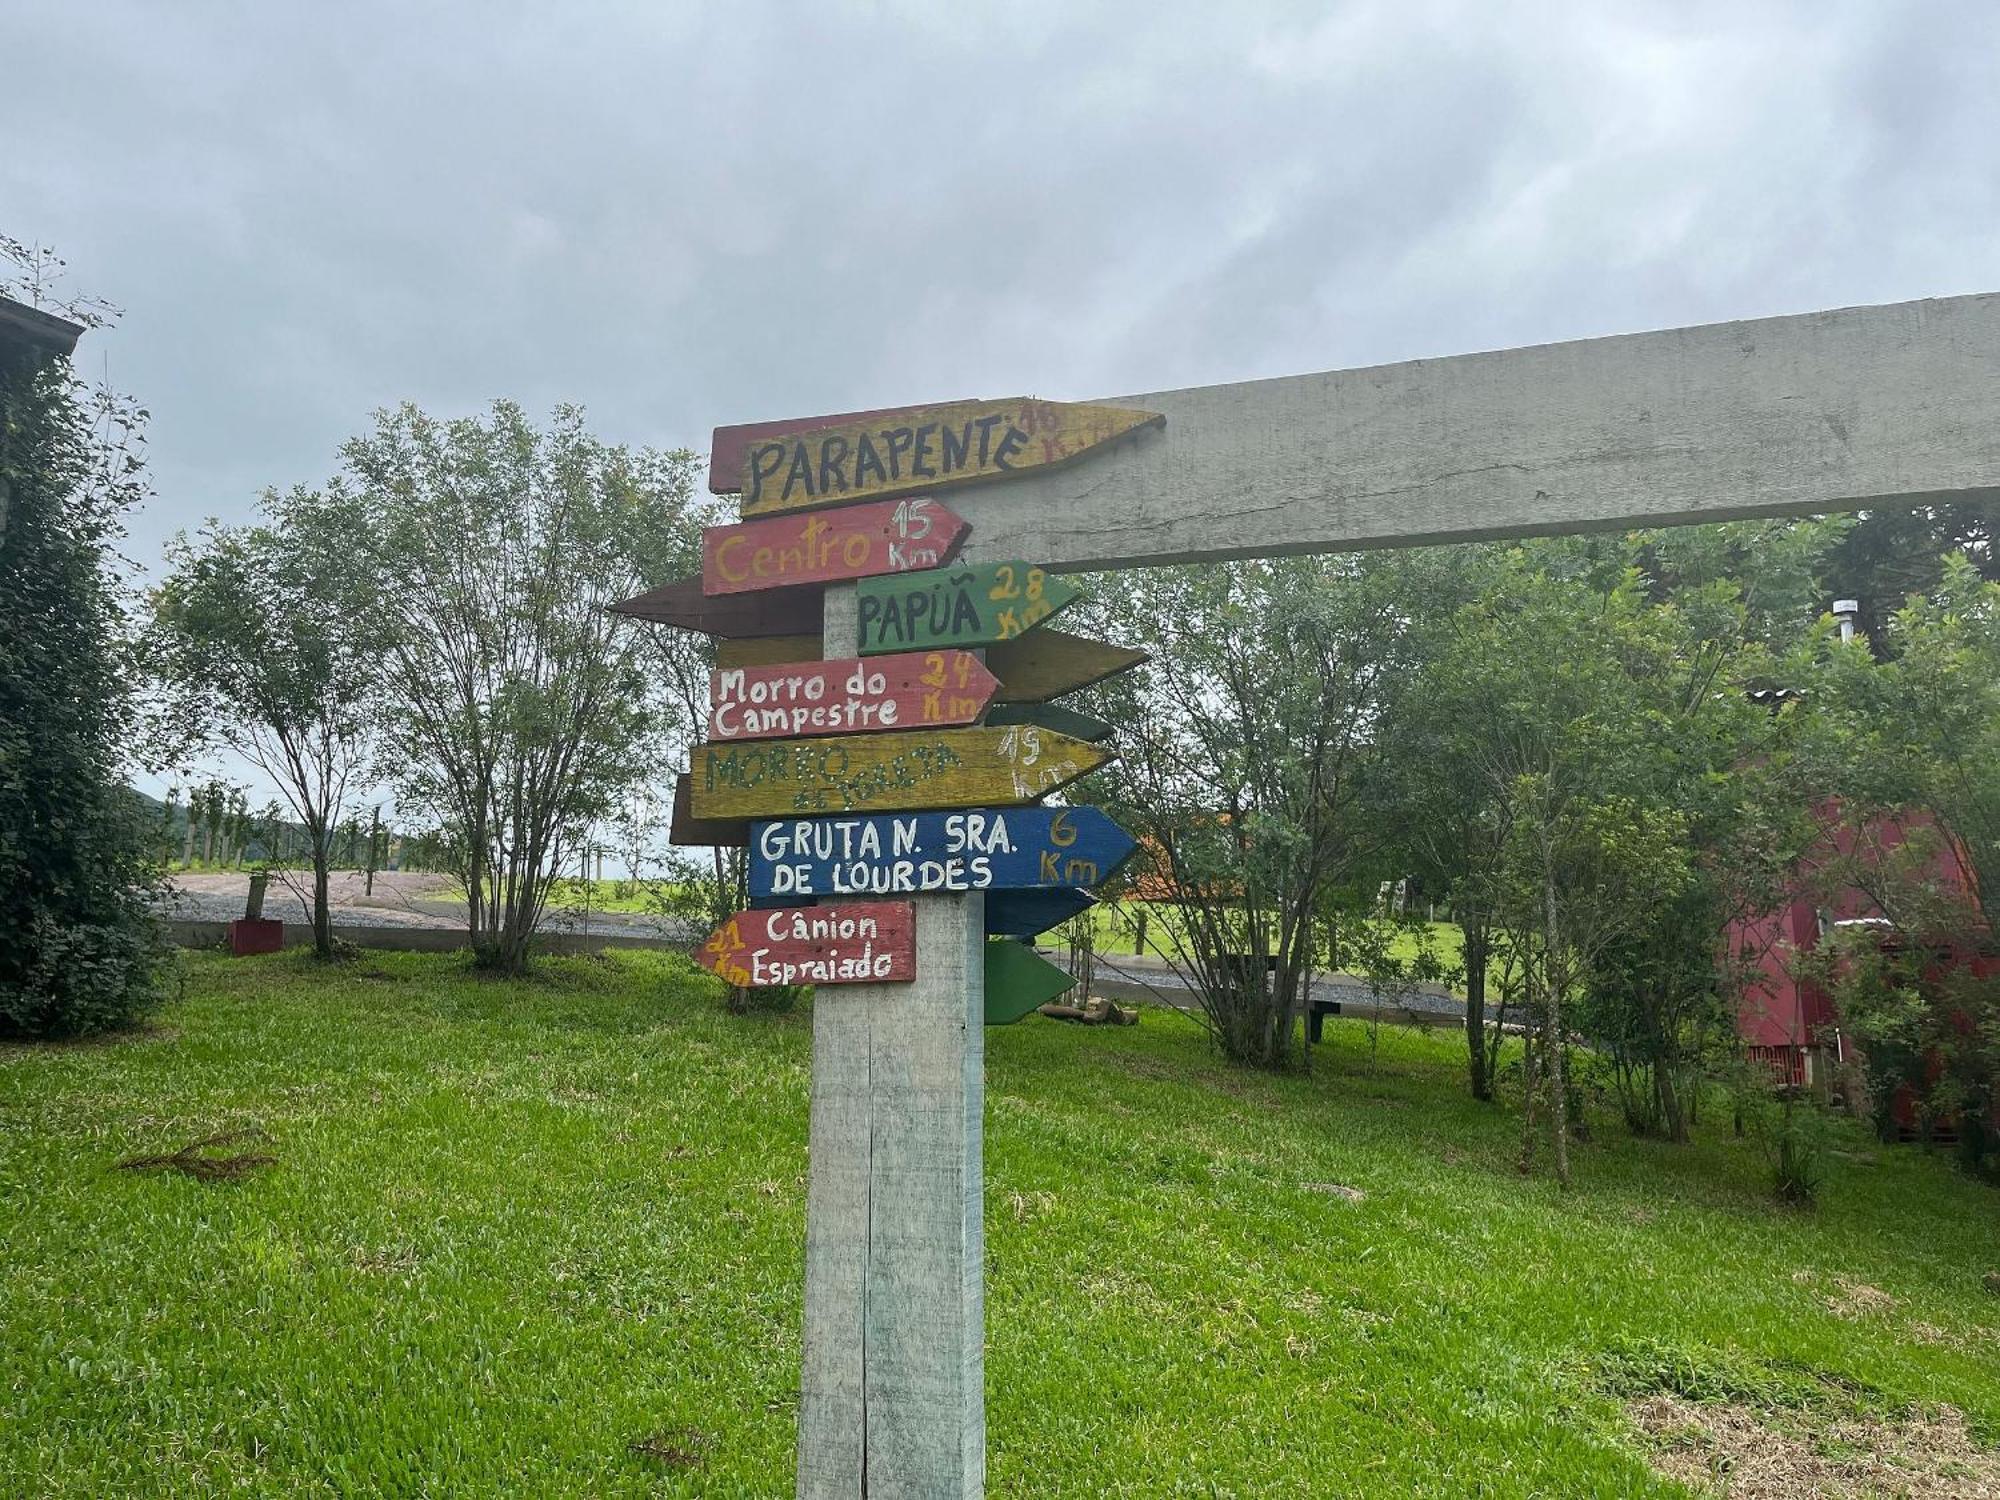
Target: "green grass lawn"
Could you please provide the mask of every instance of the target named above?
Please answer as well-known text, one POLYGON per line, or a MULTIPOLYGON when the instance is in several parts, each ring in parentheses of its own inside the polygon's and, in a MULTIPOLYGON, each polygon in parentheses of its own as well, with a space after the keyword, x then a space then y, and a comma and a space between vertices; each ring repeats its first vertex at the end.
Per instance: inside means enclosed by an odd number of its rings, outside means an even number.
MULTIPOLYGON (((0 1049, 0 1495, 789 1496, 797 1403, 809 1015, 726 1016, 715 985, 672 956, 623 953, 549 963, 526 983, 475 980, 449 957, 371 954, 323 973, 302 958, 190 958, 185 994, 148 1034, 102 1044, 0 1049), (240 1125, 265 1129, 277 1165, 235 1183, 120 1172, 114 1163, 240 1125)), ((1912 1149, 1879 1150, 1844 1128, 1823 1208, 1809 1215, 1773 1206, 1760 1152, 1711 1127, 1685 1149, 1634 1140, 1600 1117, 1570 1195, 1512 1172, 1518 1116, 1462 1097, 1456 1039, 1389 1031, 1373 1055, 1360 1025, 1335 1022, 1311 1076, 1249 1076, 1220 1065, 1187 1019, 1150 1011, 1136 1029, 1076 1030, 1038 1019, 987 1034, 988 1389, 991 1491, 995 1496, 1668 1495, 1625 1417, 1619 1394, 1662 1381, 1685 1392, 1815 1393, 1877 1411, 1953 1402, 1987 1444, 2000 1437, 2000 1303, 1979 1280, 2000 1262, 2000 1196, 1912 1149)))

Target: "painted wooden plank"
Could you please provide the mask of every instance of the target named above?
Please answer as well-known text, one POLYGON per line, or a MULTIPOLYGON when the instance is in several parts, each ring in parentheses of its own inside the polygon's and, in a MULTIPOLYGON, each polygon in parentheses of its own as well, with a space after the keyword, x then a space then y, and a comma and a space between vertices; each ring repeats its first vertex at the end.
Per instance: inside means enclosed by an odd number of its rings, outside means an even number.
POLYGON ((1017 1021, 1075 986, 1076 978, 1047 961, 1019 941, 997 937, 986 942, 984 953, 984 1020, 986 1025, 1003 1025, 1017 1021))
POLYGON ((983 721, 989 725, 1027 724, 1062 733, 1089 743, 1098 743, 1109 739, 1114 732, 1114 726, 1099 718, 1060 705, 1039 703, 994 704, 983 721))
POLYGON ((724 670, 816 662, 821 660, 822 641, 818 633, 719 640, 716 644, 717 669, 724 670))
POLYGON ((748 819, 696 819, 692 809, 692 775, 686 771, 676 774, 674 796, 668 841, 671 845, 685 847, 746 847, 749 841, 750 823, 748 819))
POLYGON ((998 681, 975 655, 958 649, 756 667, 724 667, 711 674, 707 737, 711 742, 961 726, 976 722, 998 688, 998 681))
POLYGON ((957 486, 1064 466, 1092 451, 1163 422, 1156 412, 1086 404, 1042 401, 1031 397, 955 403, 756 440, 746 446, 741 474, 742 516, 751 517, 953 485, 957 486))
POLYGON ((1030 940, 1088 910, 1097 903, 1088 892, 1073 888, 989 890, 986 901, 986 931, 989 936, 1002 936, 1030 940))
POLYGON ((902 813, 757 821, 752 828, 748 876, 751 895, 787 898, 892 896, 946 890, 1053 888, 1087 888, 1105 881, 1137 851, 1137 842, 1098 807, 984 807, 960 812, 902 813))
POLYGON ((740 488, 746 453, 752 442, 815 431, 819 429, 910 415, 925 409, 919 405, 814 415, 719 426, 713 430, 707 484, 712 493, 734 493, 740 488))
POLYGON ((985 653, 988 666, 1001 681, 997 702, 1044 702, 1081 689, 1149 661, 1145 652, 1042 626, 1023 636, 994 645, 985 653))
POLYGON ((971 646, 992 644, 1018 638, 1083 596, 1081 590, 1034 565, 1017 560, 934 571, 920 578, 868 578, 856 590, 862 655, 948 645, 971 646))
POLYGON ((612 612, 655 623, 728 638, 760 638, 814 634, 819 630, 824 589, 817 585, 761 591, 753 594, 712 596, 705 594, 700 576, 678 579, 611 606, 612 612))
POLYGON ((916 976, 915 911, 910 901, 844 902, 824 907, 787 906, 740 911, 719 926, 694 954, 696 961, 735 987, 909 982, 916 976))
POLYGON ((703 588, 709 597, 815 583, 841 582, 877 575, 897 575, 942 567, 953 558, 967 530, 966 523, 942 502, 919 496, 707 528, 703 536, 703 588))
MULTIPOLYGON (((1001 683, 995 702, 1046 702, 1147 662, 1146 652, 1117 646, 1045 626, 987 648, 986 663, 1001 683)), ((822 650, 821 638, 815 634, 752 640, 722 640, 716 648, 719 666, 742 667, 820 660, 822 650)))
POLYGON ((1114 568, 1967 501, 2000 500, 2000 292, 1726 323, 1235 384, 1105 398, 1112 404, 1160 411, 1169 418, 1163 431, 1078 468, 1035 471, 999 487, 974 486, 950 498, 974 527, 961 561, 1030 557, 1054 571, 1114 568))
POLYGON ((692 813, 699 819, 910 809, 969 807, 1036 801, 1113 759, 1112 752, 1030 727, 1013 726, 761 742, 700 744, 693 751, 692 813))

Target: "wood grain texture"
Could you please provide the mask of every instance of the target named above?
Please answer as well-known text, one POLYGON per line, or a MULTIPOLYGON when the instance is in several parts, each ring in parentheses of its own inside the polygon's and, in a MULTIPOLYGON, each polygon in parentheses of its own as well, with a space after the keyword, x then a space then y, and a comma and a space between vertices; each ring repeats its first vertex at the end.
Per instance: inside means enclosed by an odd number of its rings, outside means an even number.
POLYGON ((669 844, 681 847, 715 847, 738 848, 748 846, 751 823, 746 819, 696 819, 692 809, 692 778, 690 773, 681 772, 676 775, 673 807, 670 823, 669 844))
POLYGON ((708 528, 703 533, 703 589, 710 597, 816 583, 840 582, 881 575, 899 575, 939 568, 951 560, 966 534, 966 523, 941 502, 923 497, 909 497, 708 528))
POLYGON ((1167 415, 1164 430, 1076 468, 1024 474, 1004 485, 953 492, 950 503, 974 525, 962 562, 1029 557, 1054 570, 1123 567, 1932 503, 2000 499, 2000 292, 1612 337, 1237 384, 1105 398, 1167 415))
POLYGON ((701 744, 693 749, 692 814, 699 819, 1005 805, 1037 801, 1111 760, 1113 752, 1028 725, 760 742, 701 744))
MULTIPOLYGON (((984 1492, 983 1307, 983 895, 918 898, 917 941, 925 960, 914 984, 854 986, 815 1004, 803 1351, 796 1494, 803 1500, 898 1496, 972 1500, 984 1492)), ((856 620, 852 586, 828 589, 823 634, 834 655, 855 654, 856 620)))
MULTIPOLYGON (((1001 680, 995 702, 1045 702, 1145 663, 1149 658, 1144 651, 1112 645, 1043 625, 1018 638, 993 645, 985 652, 988 668, 1001 680)), ((819 660, 822 641, 817 634, 746 640, 724 640, 718 643, 718 664, 724 667, 753 666, 819 660)))
POLYGON ((947 485, 956 487, 1057 468, 1162 422, 1157 412, 1011 397, 1005 400, 954 403, 749 442, 745 449, 741 482, 743 518, 844 503, 881 495, 912 493, 947 485))
POLYGON ((697 576, 672 581, 611 606, 612 612, 648 622, 729 638, 760 638, 814 633, 820 628, 824 588, 816 586, 764 590, 753 594, 710 596, 704 593, 702 579, 697 576))

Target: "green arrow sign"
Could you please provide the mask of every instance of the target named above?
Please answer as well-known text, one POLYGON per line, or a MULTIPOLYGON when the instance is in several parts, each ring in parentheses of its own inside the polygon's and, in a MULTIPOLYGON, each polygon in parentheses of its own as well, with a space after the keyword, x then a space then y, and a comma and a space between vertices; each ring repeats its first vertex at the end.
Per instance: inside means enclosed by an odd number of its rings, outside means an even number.
POLYGON ((860 653, 866 655, 922 649, 935 646, 978 646, 1012 640, 1035 627, 1083 595, 1076 587, 1025 562, 1013 561, 929 571, 923 574, 863 579, 857 586, 860 653))
POLYGON ((984 722, 989 725, 1031 725, 1061 733, 1087 743, 1099 743, 1111 737, 1115 727, 1100 718, 1058 705, 1041 703, 994 704, 988 711, 984 722))
POLYGON ((1015 1022, 1076 985, 1074 977, 1047 961, 1021 943, 1007 938, 987 941, 984 958, 986 1025, 1001 1025, 1015 1022))

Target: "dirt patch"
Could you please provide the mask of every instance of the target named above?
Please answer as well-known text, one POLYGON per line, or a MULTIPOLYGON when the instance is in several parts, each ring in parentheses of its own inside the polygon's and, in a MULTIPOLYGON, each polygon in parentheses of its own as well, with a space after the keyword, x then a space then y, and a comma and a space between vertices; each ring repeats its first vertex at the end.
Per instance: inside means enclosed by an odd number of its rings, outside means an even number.
POLYGON ((2000 1491, 2000 1455, 1975 1445, 1960 1411, 1945 1406, 1932 1415, 1894 1419, 1771 1409, 1736 1403, 1695 1402, 1660 1393, 1627 1404, 1627 1415, 1651 1443, 1650 1461, 1661 1474, 1694 1488, 1740 1500, 1805 1500, 1809 1497, 1861 1500, 1865 1497, 1905 1497, 1909 1500, 1988 1500, 2000 1491))
POLYGON ((276 1163, 276 1157, 268 1153, 244 1152, 231 1155, 213 1154, 218 1148, 240 1142, 269 1139, 267 1133, 257 1128, 243 1128, 218 1133, 192 1142, 171 1154, 129 1157, 115 1164, 120 1171, 173 1171, 204 1181, 234 1181, 276 1163))
POLYGON ((1328 1182, 1305 1184, 1306 1190, 1337 1197, 1350 1202, 1363 1201, 1366 1197, 1365 1191, 1348 1185, 1328 1182))
MULTIPOLYGON (((1819 1293, 1819 1300, 1826 1309, 1836 1316, 1852 1321, 1886 1314, 1898 1306, 1898 1299, 1881 1288, 1848 1276, 1833 1273, 1824 1279, 1830 1286, 1819 1293)), ((1812 1285, 1820 1279, 1811 1269, 1793 1272, 1793 1282, 1803 1285, 1812 1285)))
POLYGON ((677 1428, 651 1435, 628 1444, 628 1451, 641 1458, 657 1463, 670 1470, 683 1471, 699 1467, 711 1441, 707 1435, 693 1428, 677 1428))

